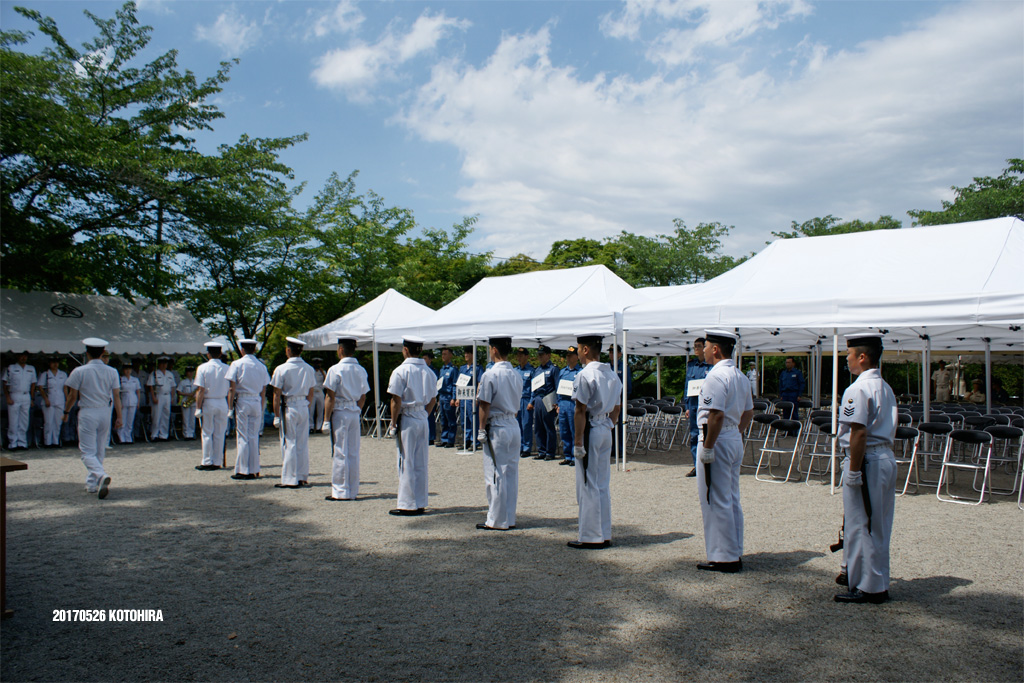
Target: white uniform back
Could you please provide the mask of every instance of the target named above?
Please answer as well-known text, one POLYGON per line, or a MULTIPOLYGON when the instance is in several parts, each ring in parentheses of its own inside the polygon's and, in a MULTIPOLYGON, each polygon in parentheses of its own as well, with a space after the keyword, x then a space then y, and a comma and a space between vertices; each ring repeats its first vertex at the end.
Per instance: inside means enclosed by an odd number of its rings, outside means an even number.
POLYGON ((120 390, 120 383, 119 376, 116 370, 108 366, 99 359, 94 359, 85 364, 74 369, 69 376, 66 386, 79 392, 78 404, 81 409, 92 408, 105 408, 113 405, 113 393, 120 390))
POLYGON ((735 363, 730 358, 717 362, 705 378, 698 396, 698 406, 697 425, 707 424, 709 410, 717 410, 724 413, 723 429, 737 428, 743 413, 753 409, 752 396, 749 380, 736 367, 735 363))
POLYGON ((431 400, 437 396, 437 378, 421 358, 408 358, 393 371, 389 382, 388 393, 401 397, 403 412, 408 413, 423 412, 431 400))
POLYGON ((522 393, 522 381, 520 373, 515 370, 509 362, 503 361, 494 364, 491 368, 485 371, 480 381, 479 400, 490 403, 490 411, 493 416, 501 415, 514 417, 520 406, 520 400, 522 393))
POLYGON ((231 363, 225 376, 226 381, 235 382, 235 394, 250 394, 258 396, 270 382, 270 375, 264 364, 251 354, 247 354, 231 363))
POLYGON ((606 415, 621 403, 622 391, 622 384, 618 377, 607 364, 596 361, 591 361, 574 378, 572 398, 586 405, 587 411, 593 418, 606 415))
POLYGON ((226 398, 229 388, 229 384, 226 377, 228 366, 218 358, 209 360, 198 366, 194 381, 195 386, 204 388, 204 397, 213 399, 226 398))
POLYGON ((892 447, 898 420, 897 401, 891 388, 883 381, 879 370, 874 368, 862 372, 854 383, 849 386, 844 393, 838 416, 838 435, 840 446, 845 449, 849 448, 850 424, 859 424, 867 427, 867 448, 882 446, 892 447))
POLYGON ((315 381, 313 368, 299 357, 292 357, 282 364, 276 367, 270 382, 270 385, 281 390, 282 396, 293 398, 300 398, 304 401, 308 398, 309 391, 314 385, 315 381))
POLYGON ((355 358, 346 357, 328 369, 323 387, 332 391, 335 395, 334 411, 338 411, 348 408, 356 408, 356 403, 360 397, 368 393, 369 387, 366 370, 361 366, 355 358))

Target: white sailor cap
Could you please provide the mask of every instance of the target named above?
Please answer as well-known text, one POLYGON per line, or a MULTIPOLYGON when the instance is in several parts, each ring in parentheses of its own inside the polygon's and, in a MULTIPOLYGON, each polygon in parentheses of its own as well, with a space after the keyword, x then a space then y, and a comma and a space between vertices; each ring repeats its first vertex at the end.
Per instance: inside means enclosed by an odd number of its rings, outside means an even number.
POLYGON ((417 344, 421 345, 425 343, 424 339, 420 337, 411 335, 404 335, 403 338, 403 343, 417 344))
POLYGON ((213 348, 223 349, 223 345, 219 342, 213 341, 208 342, 204 343, 204 347, 208 349, 213 348))
POLYGON ((256 345, 259 343, 255 339, 247 338, 243 338, 237 340, 240 345, 256 345))
POLYGON ((347 343, 353 345, 357 345, 358 340, 352 337, 338 337, 335 343, 339 344, 347 343))
POLYGON ((88 348, 103 348, 108 345, 108 341, 95 337, 82 339, 82 343, 88 348))
POLYGON ((845 335, 845 340, 848 347, 864 346, 882 348, 882 340, 883 334, 879 332, 867 330, 855 332, 845 335))
POLYGON ((288 344, 302 346, 306 345, 304 341, 298 338, 294 337, 285 337, 288 344))
POLYGON ((498 344, 504 343, 511 347, 512 337, 507 335, 497 335, 495 336, 490 336, 488 339, 488 343, 490 346, 494 346, 498 344))
POLYGON ((705 332, 705 339, 710 343, 717 343, 734 344, 739 340, 739 336, 733 332, 721 329, 707 329, 705 332))

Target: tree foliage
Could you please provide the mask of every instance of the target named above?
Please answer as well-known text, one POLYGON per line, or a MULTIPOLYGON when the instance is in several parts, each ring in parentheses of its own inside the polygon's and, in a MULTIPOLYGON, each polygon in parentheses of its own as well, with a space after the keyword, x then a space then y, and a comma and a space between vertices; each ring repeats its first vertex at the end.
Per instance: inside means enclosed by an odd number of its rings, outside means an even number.
POLYGON ((914 225, 933 225, 966 222, 1011 216, 1024 220, 1024 159, 1015 158, 1007 160, 1008 166, 998 177, 975 177, 970 185, 963 187, 951 186, 956 196, 952 202, 942 201, 942 211, 916 210, 907 211, 914 221, 914 225))
POLYGON ((826 236, 885 229, 901 229, 901 223, 891 216, 887 215, 880 216, 878 220, 866 222, 859 220, 848 221, 844 222, 840 219, 831 215, 823 217, 816 217, 798 224, 796 221, 792 221, 791 230, 787 232, 781 231, 772 233, 775 237, 786 239, 794 238, 826 236))

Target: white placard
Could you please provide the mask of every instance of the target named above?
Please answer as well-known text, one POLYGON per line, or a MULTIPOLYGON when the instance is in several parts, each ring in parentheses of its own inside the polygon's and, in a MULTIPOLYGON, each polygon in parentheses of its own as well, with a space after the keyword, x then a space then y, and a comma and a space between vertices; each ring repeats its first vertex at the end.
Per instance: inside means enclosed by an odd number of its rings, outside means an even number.
POLYGON ((531 390, 536 391, 543 387, 545 382, 546 377, 544 373, 540 373, 533 377, 531 384, 531 390))
POLYGON ((552 393, 545 395, 542 401, 543 406, 545 411, 549 413, 555 409, 557 401, 556 400, 556 395, 553 391, 552 393))
POLYGON ((560 396, 571 397, 573 388, 573 381, 568 379, 559 380, 556 391, 560 396))
POLYGON ((698 380, 692 380, 688 383, 687 388, 687 397, 694 397, 699 395, 701 387, 704 382, 703 378, 698 380))
POLYGON ((443 377, 438 377, 436 384, 436 388, 439 392, 441 390, 443 382, 443 377))
POLYGON ((465 387, 469 385, 471 380, 470 375, 464 374, 460 374, 456 382, 456 387, 465 387))
POLYGON ((456 388, 456 399, 461 401, 464 400, 474 400, 475 396, 474 388, 467 386, 460 386, 456 388))

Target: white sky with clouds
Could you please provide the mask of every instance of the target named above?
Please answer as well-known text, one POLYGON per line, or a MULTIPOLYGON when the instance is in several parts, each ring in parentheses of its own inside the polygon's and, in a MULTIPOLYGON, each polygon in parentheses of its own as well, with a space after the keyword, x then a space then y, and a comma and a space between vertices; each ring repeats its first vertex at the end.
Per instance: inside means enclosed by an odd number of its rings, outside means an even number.
MULTIPOLYGON (((227 116, 201 144, 231 143, 242 133, 277 137, 307 131, 311 139, 284 155, 311 198, 333 170, 343 175, 359 168, 358 190, 375 190, 390 204, 411 208, 423 226, 447 226, 467 215, 480 215, 472 246, 504 257, 523 251, 541 259, 555 239, 611 236, 622 230, 651 235, 671 231, 673 218, 735 225, 726 249, 736 255, 760 249, 772 231, 823 214, 871 221, 886 213, 908 224, 907 209, 937 209, 951 186, 1001 172, 1008 157, 1024 157, 1024 2, 1012 1, 963 3, 911 1, 861 2, 658 0, 651 2, 241 2, 148 0, 139 4, 140 21, 154 26, 152 54, 175 48, 182 66, 208 77, 221 59, 240 58, 218 103, 227 116)), ((53 17, 75 44, 93 35, 82 9, 110 17, 119 2, 7 2, 0 5, 5 29, 26 27, 12 7, 22 3, 53 17)))

